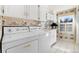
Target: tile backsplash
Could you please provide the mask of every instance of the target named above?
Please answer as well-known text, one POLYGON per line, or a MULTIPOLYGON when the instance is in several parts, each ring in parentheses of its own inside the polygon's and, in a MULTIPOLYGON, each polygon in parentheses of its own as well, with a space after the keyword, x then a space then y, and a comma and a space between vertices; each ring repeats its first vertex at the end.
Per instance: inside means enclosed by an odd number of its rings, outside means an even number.
POLYGON ((36 20, 30 19, 25 19, 12 17, 7 16, 3 16, 2 19, 1 19, 3 24, 2 25, 6 26, 4 25, 9 26, 40 26, 38 25, 42 22, 36 20))

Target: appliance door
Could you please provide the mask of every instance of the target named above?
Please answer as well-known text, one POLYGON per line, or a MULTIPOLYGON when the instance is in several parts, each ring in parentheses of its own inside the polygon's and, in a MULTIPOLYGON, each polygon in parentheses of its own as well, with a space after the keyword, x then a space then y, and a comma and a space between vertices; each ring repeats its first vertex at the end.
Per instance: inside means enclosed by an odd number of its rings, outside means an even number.
POLYGON ((18 46, 8 49, 7 48, 7 53, 33 53, 38 52, 38 40, 33 40, 35 41, 28 42, 18 46))

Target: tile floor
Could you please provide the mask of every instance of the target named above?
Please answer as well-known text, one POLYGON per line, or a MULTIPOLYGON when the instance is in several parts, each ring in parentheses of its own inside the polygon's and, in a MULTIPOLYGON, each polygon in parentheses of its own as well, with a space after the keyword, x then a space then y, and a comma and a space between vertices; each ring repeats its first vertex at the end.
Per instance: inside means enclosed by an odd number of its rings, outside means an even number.
POLYGON ((74 47, 74 42, 65 41, 63 40, 59 40, 53 47, 52 45, 51 52, 56 53, 70 53, 75 51, 75 47, 74 49, 75 45, 74 47))

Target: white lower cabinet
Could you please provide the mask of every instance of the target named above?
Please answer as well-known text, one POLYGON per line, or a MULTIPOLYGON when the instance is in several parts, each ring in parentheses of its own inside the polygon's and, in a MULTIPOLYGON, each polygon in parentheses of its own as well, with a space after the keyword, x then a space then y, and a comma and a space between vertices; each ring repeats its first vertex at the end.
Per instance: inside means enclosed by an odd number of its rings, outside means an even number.
POLYGON ((8 49, 7 50, 8 53, 34 53, 38 52, 38 40, 33 40, 35 41, 28 42, 18 46, 8 49))
POLYGON ((40 36, 39 43, 39 52, 47 52, 45 53, 49 52, 47 53, 51 52, 51 49, 52 43, 53 45, 56 41, 56 29, 54 30, 50 30, 52 31, 47 32, 44 34, 40 36))
POLYGON ((50 46, 51 46, 56 43, 56 38, 57 40, 56 35, 57 35, 56 32, 58 30, 54 29, 49 32, 50 42, 49 40, 50 46))
POLYGON ((50 37, 48 35, 47 37, 45 33, 44 35, 40 36, 39 45, 39 52, 43 52, 42 53, 46 52, 50 52, 50 48, 49 41, 50 37))

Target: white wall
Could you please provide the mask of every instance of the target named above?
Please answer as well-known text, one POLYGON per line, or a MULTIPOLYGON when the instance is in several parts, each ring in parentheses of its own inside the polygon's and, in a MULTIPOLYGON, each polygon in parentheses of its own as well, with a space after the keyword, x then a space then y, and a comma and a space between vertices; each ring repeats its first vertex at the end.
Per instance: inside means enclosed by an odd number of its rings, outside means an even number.
POLYGON ((77 7, 77 9, 76 12, 77 10, 76 17, 76 43, 79 44, 79 12, 77 7))

